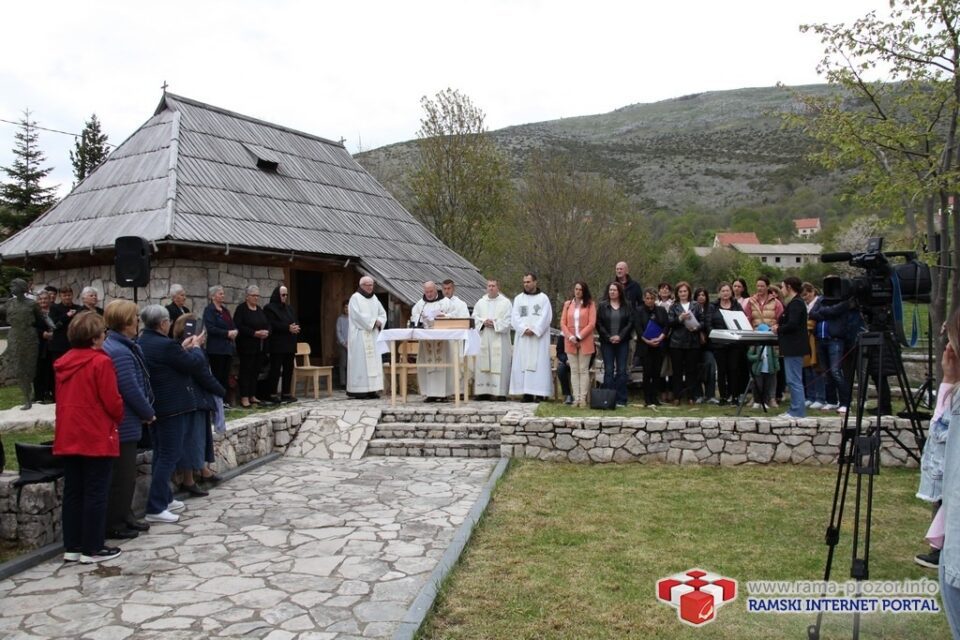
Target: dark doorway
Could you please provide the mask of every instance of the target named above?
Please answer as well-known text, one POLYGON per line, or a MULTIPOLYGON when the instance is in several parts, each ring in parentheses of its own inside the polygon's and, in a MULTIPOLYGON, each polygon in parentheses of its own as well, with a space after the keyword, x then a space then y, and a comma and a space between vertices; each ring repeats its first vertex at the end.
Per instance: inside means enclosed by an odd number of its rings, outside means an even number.
POLYGON ((296 310, 301 330, 299 341, 309 343, 311 348, 311 364, 320 364, 323 360, 323 325, 322 321, 323 303, 323 285, 324 273, 316 271, 295 271, 296 310))

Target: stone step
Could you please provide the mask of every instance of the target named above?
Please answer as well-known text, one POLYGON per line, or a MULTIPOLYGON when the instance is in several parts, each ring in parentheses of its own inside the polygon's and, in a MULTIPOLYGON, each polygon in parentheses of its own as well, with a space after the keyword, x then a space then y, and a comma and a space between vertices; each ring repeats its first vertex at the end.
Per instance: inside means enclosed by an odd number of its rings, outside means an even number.
POLYGON ((500 457, 500 442, 491 442, 486 440, 466 439, 396 438, 374 438, 369 443, 367 450, 367 456, 405 456, 428 457, 500 457))
POLYGON ((456 424, 498 424, 508 411, 506 407, 489 408, 480 409, 473 407, 456 407, 446 404, 432 405, 434 406, 386 408, 383 412, 380 421, 384 423, 433 423, 456 424))
POLYGON ((499 423, 452 423, 408 422, 379 422, 376 427, 373 434, 373 438, 381 439, 398 438, 408 438, 458 440, 488 440, 499 442, 500 428, 499 423))

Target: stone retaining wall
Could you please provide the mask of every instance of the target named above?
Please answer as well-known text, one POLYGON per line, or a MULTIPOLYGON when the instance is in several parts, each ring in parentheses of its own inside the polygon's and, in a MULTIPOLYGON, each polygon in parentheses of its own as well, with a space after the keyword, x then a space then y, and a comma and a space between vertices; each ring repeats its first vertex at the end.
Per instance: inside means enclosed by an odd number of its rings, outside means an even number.
MULTIPOLYGON (((661 462, 681 464, 735 465, 781 463, 820 465, 836 464, 841 436, 841 418, 780 419, 728 418, 539 418, 510 413, 501 422, 501 456, 580 463, 599 462, 661 462)), ((916 462, 885 432, 881 439, 881 464, 885 466, 916 466, 916 462)), ((884 416, 882 424, 906 445, 915 449, 915 442, 909 421, 884 416)))
MULTIPOLYGON (((19 475, 12 472, 0 473, 0 540, 14 542, 26 548, 38 547, 57 541, 61 538, 60 523, 63 482, 26 485, 20 491, 12 485, 19 475)), ((284 451, 297 434, 301 424, 312 409, 305 407, 297 407, 238 419, 230 422, 224 434, 214 434, 215 469, 220 473, 229 470, 275 451, 284 451)), ((141 513, 145 506, 150 482, 152 451, 138 453, 138 478, 133 504, 135 512, 141 513)))

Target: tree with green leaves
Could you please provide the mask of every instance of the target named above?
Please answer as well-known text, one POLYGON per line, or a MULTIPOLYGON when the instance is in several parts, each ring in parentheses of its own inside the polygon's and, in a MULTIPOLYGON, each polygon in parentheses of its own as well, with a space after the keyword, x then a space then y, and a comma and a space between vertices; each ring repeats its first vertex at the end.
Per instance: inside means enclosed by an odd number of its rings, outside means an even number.
POLYGON ((932 257, 939 267, 934 269, 934 288, 931 314, 935 327, 947 316, 947 300, 955 308, 960 302, 960 274, 948 266, 960 264, 960 228, 953 202, 960 180, 960 159, 958 155, 958 125, 960 121, 960 7, 955 0, 891 0, 889 17, 879 17, 874 11, 850 25, 813 24, 800 27, 820 36, 825 52, 817 71, 843 90, 838 97, 814 99, 797 94, 806 109, 792 119, 822 144, 814 158, 829 169, 855 168, 854 185, 862 203, 899 213, 912 231, 917 232, 916 211, 923 211, 928 238, 941 237, 941 251, 932 257), (880 72, 887 74, 889 81, 870 79, 880 72))
POLYGON ((26 110, 19 122, 20 128, 14 136, 15 142, 13 150, 14 159, 10 167, 0 167, 9 179, 0 186, 0 224, 5 232, 15 232, 25 227, 44 211, 55 203, 55 188, 42 186, 41 182, 54 168, 43 166, 47 160, 38 145, 38 132, 36 122, 30 119, 30 110, 26 110))
MULTIPOLYGON (((516 283, 525 271, 535 271, 538 275, 540 287, 556 304, 570 296, 575 280, 583 280, 595 287, 612 281, 616 262, 623 260, 631 264, 631 277, 641 282, 650 277, 650 259, 649 234, 642 220, 633 210, 627 197, 615 183, 594 174, 577 172, 569 158, 534 153, 527 164, 515 205, 501 233, 501 276, 509 284, 516 283)), ((603 295, 603 290, 596 290, 597 296, 603 295)))
POLYGON ((446 89, 430 99, 425 96, 420 100, 425 113, 418 133, 419 161, 409 180, 412 197, 412 213, 449 247, 473 263, 480 262, 510 200, 510 188, 507 166, 488 134, 484 124, 484 113, 465 95, 456 90, 446 89))
POLYGON ((86 123, 79 137, 75 139, 74 149, 69 152, 70 159, 74 169, 74 174, 77 184, 86 177, 98 166, 104 161, 109 153, 108 136, 102 132, 100 122, 94 112, 86 123))

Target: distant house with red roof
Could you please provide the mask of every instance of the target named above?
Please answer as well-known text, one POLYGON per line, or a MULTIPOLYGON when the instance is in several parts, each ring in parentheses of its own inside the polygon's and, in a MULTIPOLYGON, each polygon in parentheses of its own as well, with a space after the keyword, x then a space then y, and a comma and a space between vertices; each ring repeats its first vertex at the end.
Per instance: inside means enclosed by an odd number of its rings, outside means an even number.
POLYGON ((749 245, 752 244, 761 244, 755 232, 717 232, 715 236, 713 248, 728 247, 735 244, 749 245))
POLYGON ((821 223, 819 218, 806 218, 802 219, 795 219, 794 222, 796 233, 801 237, 808 237, 820 232, 821 230, 821 223))

